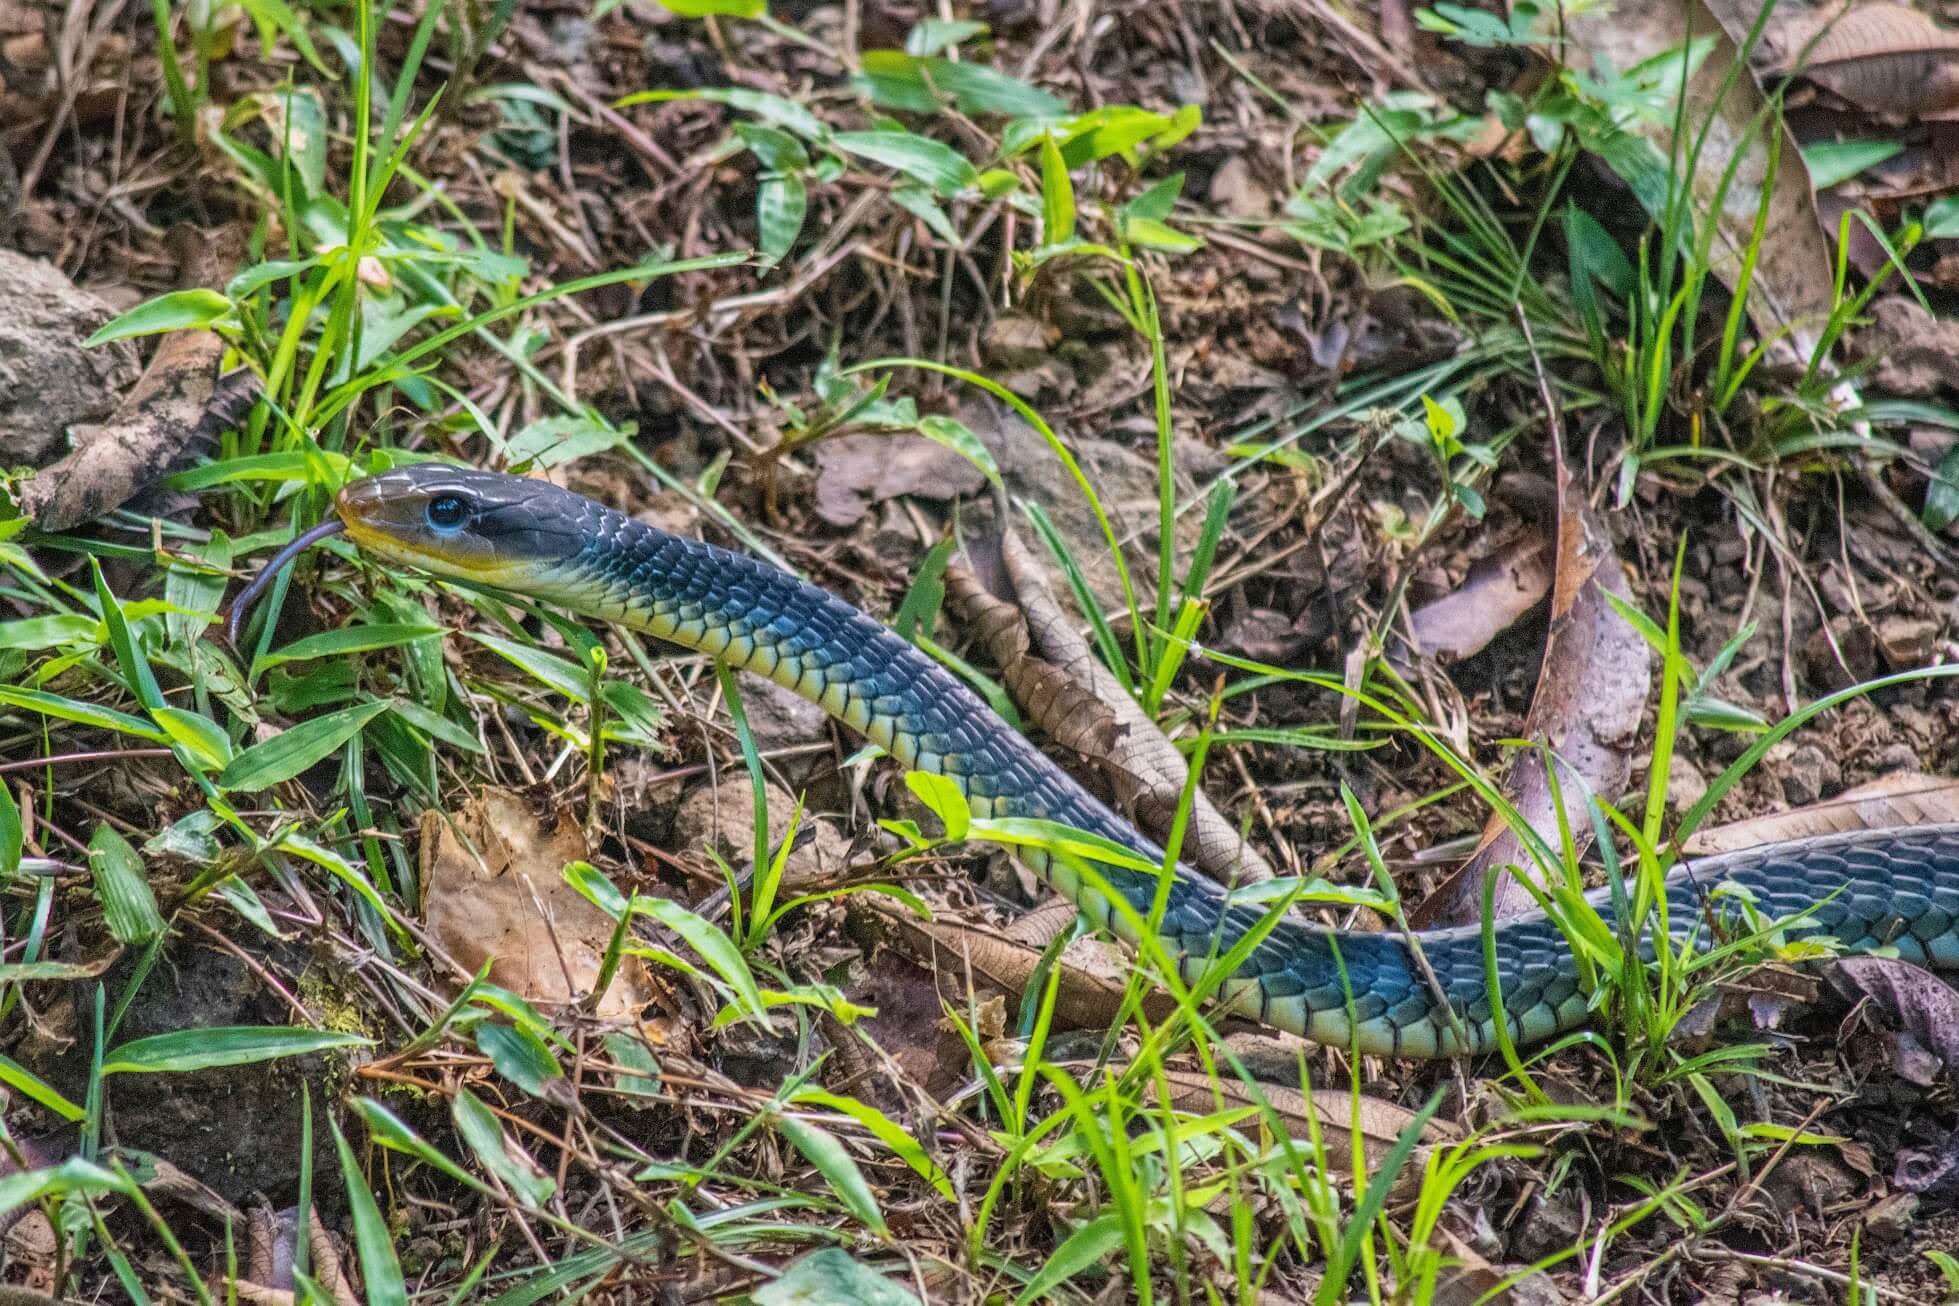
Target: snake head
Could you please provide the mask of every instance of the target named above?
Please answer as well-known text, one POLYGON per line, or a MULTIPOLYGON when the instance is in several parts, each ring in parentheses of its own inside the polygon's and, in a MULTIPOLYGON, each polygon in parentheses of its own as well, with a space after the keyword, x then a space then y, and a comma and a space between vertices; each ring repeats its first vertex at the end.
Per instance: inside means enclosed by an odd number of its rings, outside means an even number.
POLYGON ((575 557, 590 535, 580 516, 594 508, 588 501, 541 480, 439 464, 418 464, 395 469, 352 482, 341 490, 335 506, 350 538, 366 554, 445 576, 493 585, 534 577, 575 557))

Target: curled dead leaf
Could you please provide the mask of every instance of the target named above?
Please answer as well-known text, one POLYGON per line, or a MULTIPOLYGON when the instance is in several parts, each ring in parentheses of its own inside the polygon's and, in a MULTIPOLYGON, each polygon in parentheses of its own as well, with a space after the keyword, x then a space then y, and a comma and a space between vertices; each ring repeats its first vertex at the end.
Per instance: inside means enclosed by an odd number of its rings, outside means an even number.
POLYGON ((1537 605, 1552 589, 1552 541, 1543 535, 1531 532, 1495 554, 1474 562, 1462 584, 1444 597, 1424 605, 1411 614, 1411 627, 1420 651, 1460 659, 1473 656, 1537 605))
MULTIPOLYGON (((999 566, 985 568, 998 578, 995 586, 982 581, 979 567, 951 566, 946 573, 947 597, 990 652, 1008 689, 1038 725, 1060 743, 1105 771, 1121 805, 1146 832, 1163 839, 1173 824, 1189 774, 1183 756, 1101 662, 1055 600, 1041 571, 1015 533, 1009 529, 996 536, 999 566)), ((1273 878, 1272 868, 1200 790, 1196 795, 1183 848, 1184 859, 1223 883, 1245 883, 1273 878)))
MULTIPOLYGON (((1558 765, 1558 787, 1573 834, 1583 841, 1590 826, 1582 811, 1586 792, 1614 793, 1630 776, 1632 753, 1651 682, 1651 654, 1642 636, 1618 614, 1606 596, 1631 597, 1625 573, 1606 526, 1570 486, 1568 475, 1560 462, 1558 522, 1551 615, 1537 686, 1526 721, 1527 737, 1546 743, 1558 765)), ((1483 881, 1491 870, 1530 864, 1521 840, 1499 812, 1492 814, 1471 857, 1411 915, 1417 927, 1473 921, 1480 916, 1483 881)), ((1559 841, 1559 804, 1541 751, 1519 752, 1505 783, 1506 795, 1520 815, 1554 848, 1559 841)), ((1533 911, 1535 902, 1513 876, 1503 872, 1495 888, 1493 911, 1499 917, 1533 911)))
POLYGON ((1902 960, 1873 956, 1841 958, 1828 972, 1833 983, 1850 999, 1867 999, 1870 1006, 1882 1013, 1893 1039, 1894 1064, 1899 1073, 1921 1085, 1929 1084, 1942 1067, 1949 1075, 1959 1064, 1959 992, 1927 970, 1902 960))
POLYGON ((1766 32, 1762 48, 1768 72, 1805 77, 1867 112, 1910 118, 1936 114, 1959 106, 1959 33, 1939 26, 1928 14, 1907 4, 1866 3, 1847 6, 1833 6, 1780 20, 1766 32))
POLYGON ((1699 856, 1846 831, 1959 821, 1959 781, 1934 778, 1910 772, 1890 774, 1844 791, 1833 799, 1784 812, 1767 815, 1695 832, 1684 844, 1686 854, 1699 856))

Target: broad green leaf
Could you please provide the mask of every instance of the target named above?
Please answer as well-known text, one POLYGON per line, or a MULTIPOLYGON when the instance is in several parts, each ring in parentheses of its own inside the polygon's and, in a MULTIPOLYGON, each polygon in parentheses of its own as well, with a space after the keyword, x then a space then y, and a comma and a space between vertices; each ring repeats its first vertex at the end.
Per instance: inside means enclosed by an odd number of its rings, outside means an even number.
POLYGON ((398 699, 390 701, 390 708, 393 713, 422 733, 467 752, 482 753, 486 751, 484 744, 464 727, 446 717, 410 700, 398 699))
POLYGON ((886 1221, 861 1170, 838 1139, 815 1124, 784 1114, 776 1119, 777 1129, 823 1177, 834 1193, 858 1221, 876 1233, 888 1233, 886 1221))
POLYGON ((152 709, 151 714, 154 720, 187 755, 205 771, 221 771, 231 760, 233 753, 231 742, 223 729, 204 716, 184 709, 166 706, 152 709))
POLYGON ((15 649, 27 651, 36 651, 61 647, 98 644, 106 636, 101 622, 81 614, 59 613, 0 622, 0 650, 15 649))
POLYGON ((356 1098, 351 1107, 368 1129, 372 1141, 420 1160, 474 1191, 488 1193, 488 1186, 426 1141, 383 1104, 370 1098, 356 1098))
POLYGON ((144 946, 163 932, 165 925, 147 879, 142 858, 121 834, 106 824, 98 825, 90 839, 88 859, 98 900, 102 903, 105 923, 118 942, 131 947, 144 946))
POLYGON ((526 1205, 536 1208, 548 1201, 555 1189, 555 1182, 538 1170, 536 1166, 509 1146, 500 1120, 476 1097, 465 1089, 458 1091, 452 1104, 452 1118, 459 1134, 485 1169, 496 1175, 526 1205))
POLYGON ((978 62, 955 62, 941 57, 894 50, 874 50, 863 53, 860 73, 852 79, 853 85, 881 108, 918 113, 938 112, 949 99, 961 112, 974 115, 995 114, 1016 118, 1055 117, 1066 113, 1067 107, 1062 100, 1015 77, 978 62))
POLYGON ((234 301, 244 299, 260 288, 273 282, 299 275, 319 265, 318 256, 297 260, 274 260, 256 264, 237 274, 226 284, 225 294, 234 301))
POLYGON ((735 123, 732 128, 733 134, 753 154, 765 170, 773 172, 802 172, 810 166, 809 155, 802 141, 790 133, 764 124, 744 121, 735 123))
POLYGON ((922 185, 904 183, 893 187, 888 196, 892 201, 923 221, 934 234, 954 248, 963 248, 964 242, 948 216, 932 197, 932 192, 922 185))
POLYGON ((493 1021, 484 1021, 475 1028, 476 1043, 503 1077, 534 1097, 543 1096, 548 1082, 563 1078, 563 1070, 547 1046, 531 1030, 493 1021))
MULTIPOLYGON (((78 1122, 86 1118, 86 1110, 68 1099, 33 1073, 4 1055, 0 1055, 0 1083, 37 1103, 54 1114, 70 1122, 78 1122)), ((0 1201, 0 1213, 10 1209, 5 1201, 0 1201)))
POLYGON ((356 653, 375 651, 396 647, 423 639, 439 638, 443 633, 440 628, 427 624, 390 623, 341 627, 302 638, 265 655, 255 663, 255 672, 290 663, 325 657, 342 657, 356 653))
POLYGON ((947 1175, 931 1158, 915 1138, 877 1108, 852 1097, 836 1094, 819 1088, 807 1087, 797 1091, 792 1100, 798 1104, 824 1107, 849 1116, 870 1132, 896 1156, 932 1185, 949 1202, 957 1204, 957 1196, 947 1175))
POLYGON ((19 810, 9 786, 4 780, 0 780, 0 887, 10 883, 20 868, 24 847, 24 831, 19 810))
POLYGON ((963 155, 940 142, 904 131, 864 131, 837 133, 829 142, 843 152, 881 164, 927 186, 944 196, 951 196, 978 184, 978 172, 963 155))
POLYGON ((1053 136, 1043 136, 1041 148, 1042 191, 1042 244, 1051 246, 1063 244, 1073 238, 1076 226, 1076 207, 1071 177, 1053 136))
POLYGON ((908 771, 905 778, 907 786, 920 801, 939 818, 946 830, 946 839, 955 842, 965 840, 972 826, 971 806, 957 783, 947 776, 921 771, 908 771))
POLYGON ((756 19, 767 15, 767 0, 657 0, 663 7, 682 18, 703 18, 713 16, 724 16, 745 19, 756 19))
POLYGON ((652 916, 680 936, 735 993, 743 1014, 764 1025, 768 1023, 763 1000, 754 976, 741 952, 725 932, 712 923, 670 899, 654 897, 639 897, 634 900, 634 910, 652 916))
POLYGON ((225 768, 218 779, 221 789, 258 791, 292 779, 335 752, 390 705, 385 702, 368 702, 301 723, 285 732, 242 750, 225 768))
POLYGON ((1187 253, 1202 247, 1203 242, 1196 237, 1176 230, 1155 219, 1132 217, 1122 223, 1124 238, 1132 244, 1173 253, 1187 253))
POLYGON ((168 743, 168 737, 154 725, 119 711, 37 690, 0 686, 0 704, 21 708, 44 715, 112 731, 159 744, 168 743))
POLYGON ((300 857, 327 870, 345 883, 371 907, 377 915, 399 933, 404 932, 391 908, 357 865, 338 853, 295 831, 285 834, 274 846, 276 850, 300 857))
POLYGON ((1177 172, 1158 181, 1126 203, 1122 210, 1125 217, 1163 221, 1168 219, 1181 192, 1185 181, 1185 173, 1177 172))
POLYGON ((643 1040, 628 1034, 615 1032, 605 1035, 604 1041, 607 1055, 617 1068, 613 1073, 613 1087, 618 1091, 638 1096, 651 1096, 660 1093, 661 1068, 643 1040))
POLYGON ((366 1302, 371 1306, 408 1306, 408 1291, 395 1251, 392 1233, 375 1200, 353 1151, 340 1129, 337 1121, 330 1120, 354 1231, 366 1302))
POLYGON ((1016 1305, 1047 1299, 1054 1290, 1084 1270, 1114 1255, 1124 1242, 1123 1216, 1111 1210, 1078 1227, 1050 1254, 1047 1261, 1015 1299, 1016 1305))
POLYGON ((217 530, 199 552, 199 561, 179 557, 169 559, 164 596, 171 610, 165 612, 165 626, 170 645, 177 648, 189 647, 217 618, 217 611, 222 603, 232 556, 231 540, 222 530, 217 530))
MULTIPOLYGON (((987 23, 968 20, 946 20, 935 18, 925 18, 916 23, 907 35, 904 48, 906 53, 920 57, 937 55, 972 38, 985 35, 989 29, 987 23)), ((872 54, 883 52, 866 52, 866 59, 872 54)))
POLYGON ((757 191, 756 212, 760 251, 768 264, 775 264, 789 253, 803 227, 807 209, 807 190, 802 177, 798 173, 791 172, 763 178, 757 191))
POLYGON ((1850 140, 1846 141, 1820 141, 1802 147, 1801 153, 1813 189, 1820 191, 1851 179, 1866 169, 1893 157, 1906 148, 1902 140, 1850 140))
POLYGON ((301 449, 283 452, 231 458, 172 474, 164 481, 170 488, 192 491, 241 482, 300 482, 335 487, 350 477, 352 464, 344 455, 318 449, 301 449))
POLYGON ((137 699, 146 709, 164 706, 166 701, 147 656, 131 629, 128 608, 108 587, 98 560, 92 555, 89 560, 94 589, 111 648, 115 653, 118 666, 137 699))
POLYGON ((472 638, 491 649, 552 690, 580 704, 587 703, 591 678, 585 671, 570 661, 526 644, 478 632, 469 632, 472 638))
POLYGON ((585 416, 560 416, 539 418, 513 435, 506 448, 506 455, 512 464, 531 463, 547 468, 618 448, 630 440, 632 432, 585 416))
POLYGON ((372 1040, 346 1033, 291 1027, 265 1027, 250 1026, 188 1029, 132 1040, 107 1052, 102 1073, 170 1073, 263 1062, 344 1048, 368 1046, 372 1040))
POLYGON ((46 1196, 70 1193, 128 1193, 132 1186, 119 1176, 79 1157, 74 1157, 54 1167, 9 1175, 0 1181, 0 1212, 13 1212, 46 1196))
POLYGON ((828 1247, 810 1253, 788 1266, 778 1278, 753 1290, 755 1306, 918 1306, 918 1299, 896 1280, 861 1264, 839 1247, 828 1247))
POLYGON ((231 300, 217 292, 202 288, 190 288, 167 293, 137 306, 120 315, 96 331, 85 343, 86 348, 126 338, 192 328, 204 328, 225 318, 232 310, 231 300))
POLYGON ((1929 478, 1922 514, 1923 523, 1934 532, 1942 532, 1959 518, 1959 445, 1955 445, 1942 458, 1935 473, 1929 478))
POLYGON ((1001 484, 1001 475, 992 453, 969 427, 958 419, 947 415, 932 414, 920 418, 915 429, 924 436, 962 456, 981 470, 989 482, 997 486, 1001 484))

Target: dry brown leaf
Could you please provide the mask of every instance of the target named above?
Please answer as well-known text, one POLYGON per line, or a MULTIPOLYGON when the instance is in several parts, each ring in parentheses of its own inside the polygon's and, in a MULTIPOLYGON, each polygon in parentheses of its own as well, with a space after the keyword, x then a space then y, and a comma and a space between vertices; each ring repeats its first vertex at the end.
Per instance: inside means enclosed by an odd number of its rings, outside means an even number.
POLYGON ((1534 532, 1493 555, 1473 563, 1462 584, 1447 595, 1416 610, 1410 620, 1418 649, 1425 653, 1461 659, 1473 656, 1537 605, 1552 590, 1552 540, 1534 532))
POLYGON ((1768 72, 1801 75, 1867 112, 1911 118, 1959 107, 1959 33, 1941 27, 1922 11, 1905 4, 1873 3, 1801 13, 1774 26, 1764 35, 1763 50, 1768 72))
MULTIPOLYGON (((1559 784, 1571 830, 1582 839, 1589 826, 1582 809, 1586 790, 1612 795, 1625 783, 1651 679, 1650 652, 1642 636, 1615 611, 1604 594, 1630 597, 1625 574, 1608 531, 1576 492, 1560 462, 1558 528, 1551 617, 1536 690, 1526 721, 1527 737, 1546 742, 1557 759, 1559 784)), ((1491 813, 1475 852, 1411 917, 1418 928, 1479 919, 1484 879, 1490 869, 1529 864, 1521 842, 1499 813, 1491 813)), ((1559 815, 1542 753, 1532 750, 1517 755, 1504 787, 1512 805, 1554 848, 1558 843, 1559 815)), ((1498 918, 1532 911, 1536 904, 1522 885, 1506 872, 1494 888, 1493 910, 1498 918)))
POLYGON ((1702 856, 1845 831, 1959 821, 1959 781, 1934 778, 1902 771, 1845 790, 1834 799, 1785 812, 1761 816, 1696 832, 1685 842, 1684 851, 1691 856, 1702 856))
MULTIPOLYGON (((76 449, 39 470, 20 490, 21 509, 43 530, 63 531, 116 508, 147 489, 216 432, 239 420, 252 401, 248 374, 221 385, 216 374, 226 346, 214 331, 185 330, 164 335, 144 372, 108 419, 99 428, 75 427, 76 449)), ((185 227, 173 233, 181 250, 183 284, 192 286, 221 287, 237 263, 236 237, 213 241, 185 227)))
POLYGON ((1841 958, 1828 972, 1833 983, 1849 998, 1866 998, 1884 1014, 1894 1040, 1894 1065, 1900 1074, 1922 1085, 1929 1084, 1941 1066, 1949 1074, 1959 1067, 1959 992, 1925 969, 1902 960, 1872 956, 1841 958))
POLYGON ((914 496, 940 502, 979 492, 986 484, 985 475, 968 459, 924 437, 895 434, 853 434, 827 438, 816 445, 815 456, 819 467, 814 498, 817 514, 832 526, 849 527, 861 520, 873 505, 899 496, 914 496))
MULTIPOLYGON (((1040 727, 1064 746, 1105 770, 1119 803, 1145 831, 1163 839, 1172 826, 1189 775, 1184 758, 1097 657, 1057 603, 1041 571, 1010 528, 997 536, 999 559, 997 586, 989 588, 975 567, 949 566, 946 575, 947 597, 991 654, 1009 691, 1040 727)), ((1272 867, 1200 790, 1196 793, 1183 848, 1183 859, 1223 883, 1245 883, 1273 878, 1272 867)))
MULTIPOLYGON (((1694 212, 1717 222, 1709 258, 1714 274, 1732 288, 1752 247, 1760 244, 1747 299, 1748 317, 1765 340, 1790 327, 1789 348, 1777 347, 1777 355, 1809 356, 1829 315, 1833 265, 1831 251, 1818 224, 1811 183, 1797 145, 1783 133, 1769 204, 1768 227, 1776 239, 1755 243, 1753 234, 1768 176, 1770 148, 1763 124, 1780 120, 1762 113, 1765 101, 1751 77, 1741 77, 1722 99, 1723 82, 1737 58, 1736 36, 1746 34, 1760 8, 1755 0, 1623 0, 1616 4, 1566 16, 1571 66, 1592 66, 1596 61, 1627 69, 1706 35, 1716 38, 1713 49, 1688 83, 1685 108, 1686 131, 1695 136, 1708 127, 1692 182, 1694 212), (1716 205, 1725 172, 1733 166, 1732 182, 1716 205)), ((1652 141, 1663 157, 1675 157, 1671 141, 1674 114, 1661 121, 1635 117, 1631 127, 1652 141)))
MULTIPOLYGON (((899 904, 875 895, 862 895, 855 905, 874 914, 885 941, 946 982, 943 995, 961 1010, 971 980, 1020 1000, 1032 980, 1045 945, 1014 937, 1005 930, 943 916, 924 921, 899 904)), ((1070 941, 1058 961, 1060 974, 1054 1017, 1057 1026, 1066 1029, 1108 1028, 1121 1012, 1130 964, 1118 947, 1089 937, 1070 941)), ((1174 1000, 1152 987, 1143 998, 1143 1011, 1153 1020, 1162 1021, 1175 1011, 1174 1000)), ((1065 922, 1073 909, 1065 904, 1055 910, 1065 922)))
POLYGON ((1453 1232, 1445 1228, 1440 1230, 1454 1264, 1443 1271, 1436 1284, 1429 1306, 1561 1306, 1570 1300, 1546 1274, 1522 1266, 1502 1268, 1493 1265, 1453 1232), (1502 1286, 1514 1275, 1521 1276, 1507 1287, 1502 1286))
MULTIPOLYGON (((489 787, 452 816, 433 811, 423 814, 421 849, 424 919, 432 935, 459 964, 473 972, 490 961, 489 979, 540 1005, 581 1001, 591 992, 615 924, 612 919, 563 880, 563 867, 589 855, 577 821, 562 811, 555 829, 545 830, 524 799, 508 790, 489 787)), ((630 1019, 650 1000, 650 990, 638 960, 627 957, 596 1011, 603 1018, 630 1019)))

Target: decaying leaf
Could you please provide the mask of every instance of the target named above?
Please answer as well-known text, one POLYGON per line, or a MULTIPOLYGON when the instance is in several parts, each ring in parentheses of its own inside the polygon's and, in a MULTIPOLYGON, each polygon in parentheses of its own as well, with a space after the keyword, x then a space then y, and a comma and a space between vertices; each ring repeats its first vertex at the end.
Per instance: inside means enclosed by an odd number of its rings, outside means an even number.
POLYGON ((1520 1266, 1503 1268, 1493 1265, 1455 1234, 1445 1228, 1440 1231, 1453 1264, 1442 1272, 1430 1301, 1431 1306, 1483 1306, 1498 1301, 1508 1306, 1562 1306, 1570 1300, 1547 1274, 1520 1266))
POLYGON ((1959 821, 1959 782, 1902 771, 1848 789, 1829 801, 1715 827, 1692 835, 1683 846, 1689 856, 1705 856, 1733 850, 1846 831, 1959 821))
MULTIPOLYGON (((564 866, 589 856, 583 833, 569 813, 561 813, 555 827, 547 830, 522 797, 507 790, 489 787, 452 816, 432 811, 423 814, 421 848, 424 919, 433 936, 458 963, 472 971, 490 961, 489 979, 540 1005, 580 1001, 591 991, 614 928, 613 920, 564 881, 564 866)), ((602 1018, 623 1019, 635 1015, 651 997, 642 969, 636 959, 627 958, 596 1011, 602 1018)))
MULTIPOLYGON (((1031 913, 1036 927, 1019 938, 1007 930, 942 916, 923 921, 901 905, 876 895, 865 895, 855 901, 855 909, 873 912, 884 940, 939 978, 941 995, 957 1009, 964 1010, 968 990, 975 985, 1009 995, 1018 1002, 1032 982, 1048 939, 1038 938, 1057 921, 1065 928, 1074 911, 1068 903, 1031 913)), ((1054 1017, 1057 1027, 1065 1029, 1108 1028, 1120 1012, 1130 966, 1120 948, 1102 941, 1083 938, 1070 941, 1059 959, 1060 976, 1054 1017)), ((1153 1021, 1167 1019, 1176 1009, 1168 995, 1152 987, 1143 998, 1143 1010, 1153 1021)))
POLYGON ((1462 584, 1452 592, 1412 612, 1410 621, 1418 648, 1425 653, 1460 659, 1473 656, 1537 605, 1552 588, 1553 542, 1544 535, 1533 533, 1522 537, 1506 548, 1473 564, 1462 584))
MULTIPOLYGON (((43 468, 19 490, 22 509, 42 530, 63 531, 119 507, 145 490, 224 427, 239 421, 252 400, 248 375, 220 382, 216 373, 226 346, 216 332, 199 329, 172 332, 162 338, 143 374, 101 427, 75 427, 75 450, 43 468)), ((225 282, 236 262, 235 241, 200 242, 196 234, 179 231, 183 283, 215 288, 225 282)))
MULTIPOLYGON (((1632 750, 1651 683, 1651 657, 1643 637, 1612 608, 1605 593, 1630 597, 1624 570, 1605 526, 1570 485, 1569 474, 1559 462, 1558 527, 1551 618, 1537 688, 1525 723, 1528 738, 1546 743, 1557 760, 1559 788, 1570 827, 1581 840, 1590 828, 1583 811, 1587 791, 1612 794, 1630 775, 1632 750)), ((1521 840, 1500 814, 1492 813, 1473 855, 1411 915, 1418 927, 1472 921, 1480 917, 1483 882, 1489 869, 1528 864, 1521 840)), ((1553 848, 1559 841, 1559 814, 1542 752, 1519 752, 1504 787, 1513 806, 1553 848)), ((1494 910, 1498 918, 1535 909, 1528 891, 1506 872, 1495 885, 1494 910)))
MULTIPOLYGON (((1189 773, 1183 757, 1096 656, 1057 603, 1040 570, 1011 529, 998 534, 1000 593, 980 580, 979 569, 954 565, 946 573, 947 597, 992 655, 1010 692, 1037 724, 1058 742, 1105 770, 1122 808, 1147 832, 1163 839, 1171 828, 1189 773)), ((1245 883, 1273 878, 1273 869, 1199 789, 1182 849, 1185 860, 1224 883, 1245 883)))
POLYGON ((985 486, 985 475, 973 463, 952 450, 923 437, 898 434, 853 434, 831 437, 818 443, 814 451, 819 470, 815 488, 815 505, 818 515, 833 526, 848 527, 861 520, 874 504, 902 496, 915 496, 941 502, 977 492, 985 486))
POLYGON ((1942 1067, 1949 1074, 1959 1065, 1959 993, 1929 971, 1905 961, 1875 956, 1841 958, 1828 972, 1833 983, 1850 999, 1866 999, 1883 1014, 1893 1038, 1893 1065, 1899 1074, 1921 1085, 1930 1084, 1942 1067))
POLYGON ((1959 33, 1943 28, 1922 10, 1905 4, 1865 3, 1797 13, 1775 22, 1763 39, 1763 53, 1767 72, 1805 77, 1859 108, 1874 113, 1909 118, 1938 114, 1959 106, 1959 33))

